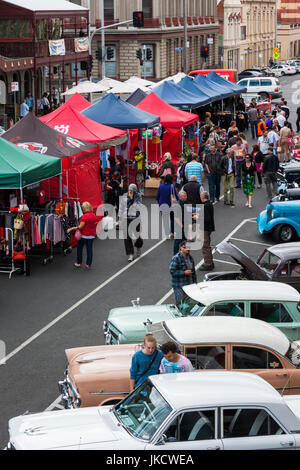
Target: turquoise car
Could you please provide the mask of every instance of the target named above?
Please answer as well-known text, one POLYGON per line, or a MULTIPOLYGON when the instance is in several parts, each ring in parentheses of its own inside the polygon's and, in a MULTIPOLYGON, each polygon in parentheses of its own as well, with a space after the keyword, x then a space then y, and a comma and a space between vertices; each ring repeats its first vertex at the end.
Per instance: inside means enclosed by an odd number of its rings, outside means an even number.
POLYGON ((260 234, 271 234, 276 242, 281 243, 290 242, 295 239, 300 239, 300 201, 297 200, 290 201, 272 202, 268 204, 266 210, 262 211, 257 217, 257 228, 260 234))

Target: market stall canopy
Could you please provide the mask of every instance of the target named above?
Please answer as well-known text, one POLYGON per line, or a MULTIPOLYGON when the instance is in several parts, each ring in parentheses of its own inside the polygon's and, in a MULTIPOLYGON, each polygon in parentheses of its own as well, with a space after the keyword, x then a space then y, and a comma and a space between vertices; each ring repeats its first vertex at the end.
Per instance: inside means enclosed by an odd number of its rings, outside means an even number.
POLYGON ((55 130, 35 117, 32 113, 28 113, 25 117, 20 120, 15 125, 2 135, 3 138, 15 144, 19 147, 39 153, 59 157, 67 157, 76 155, 80 153, 95 151, 96 145, 63 134, 55 130))
POLYGON ((61 174, 61 160, 52 156, 42 155, 21 148, 12 143, 0 138, 0 189, 20 189, 30 185, 61 174))
POLYGON ((76 93, 70 97, 63 105, 57 108, 57 109, 50 113, 40 117, 39 119, 43 122, 47 124, 50 121, 54 119, 56 115, 58 115, 61 111, 61 110, 65 109, 70 106, 71 107, 79 112, 85 109, 90 106, 91 106, 91 103, 79 94, 77 93, 76 93))
POLYGON ((184 89, 198 96, 203 99, 203 105, 211 103, 213 100, 213 98, 205 93, 205 92, 201 90, 201 88, 196 85, 194 81, 191 77, 186 76, 177 84, 180 86, 184 89))
POLYGON ((108 88, 109 89, 114 87, 123 82, 121 82, 117 80, 110 78, 106 77, 96 83, 99 85, 101 85, 108 88))
POLYGON ((82 82, 68 90, 63 93, 62 92, 62 96, 66 96, 76 94, 74 93, 82 94, 86 94, 104 92, 110 89, 98 83, 95 83, 87 80, 82 82))
POLYGON ((147 113, 138 109, 130 104, 122 100, 113 94, 108 94, 89 108, 83 110, 81 114, 96 122, 121 129, 136 129, 143 128, 141 129, 156 127, 160 122, 160 117, 147 113))
POLYGON ((183 89, 183 88, 176 84, 172 81, 166 81, 151 90, 157 95, 164 101, 169 104, 178 108, 190 110, 207 104, 207 99, 200 98, 200 97, 183 89))
POLYGON ((107 93, 109 94, 113 93, 114 94, 130 94, 137 90, 139 88, 143 91, 149 91, 146 87, 141 85, 137 83, 129 82, 121 82, 120 84, 108 90, 107 93))
POLYGON ((131 76, 130 78, 125 81, 125 83, 130 83, 137 84, 139 87, 142 86, 146 87, 151 86, 156 84, 152 81, 151 81, 134 76, 131 76))
POLYGON ((168 77, 156 83, 152 83, 154 84, 148 87, 152 89, 156 86, 160 85, 166 81, 172 81, 176 84, 183 78, 187 76, 185 73, 181 72, 180 72, 175 75, 168 77))
POLYGON ((148 93, 144 92, 139 88, 129 96, 125 101, 130 104, 134 106, 137 106, 147 95, 148 97, 148 93))
POLYGON ((247 93, 247 87, 242 87, 232 82, 225 79, 216 73, 214 72, 210 72, 207 76, 208 79, 215 83, 222 85, 230 90, 231 90, 237 95, 243 93, 247 93))
POLYGON ((136 107, 146 112, 150 112, 159 116, 161 124, 165 127, 170 128, 179 128, 191 125, 199 120, 198 114, 195 114, 179 110, 170 105, 165 102, 158 96, 153 92, 152 92, 142 100, 136 107))
POLYGON ((126 142, 128 138, 127 133, 118 129, 101 124, 89 119, 71 106, 66 107, 62 106, 58 111, 53 118, 47 121, 47 125, 58 131, 75 138, 79 138, 87 142, 97 143, 101 149, 106 149, 126 142))
POLYGON ((195 84, 205 93, 213 98, 213 101, 217 101, 233 96, 233 92, 227 89, 223 86, 219 84, 213 82, 206 77, 200 74, 199 74, 193 79, 195 84))

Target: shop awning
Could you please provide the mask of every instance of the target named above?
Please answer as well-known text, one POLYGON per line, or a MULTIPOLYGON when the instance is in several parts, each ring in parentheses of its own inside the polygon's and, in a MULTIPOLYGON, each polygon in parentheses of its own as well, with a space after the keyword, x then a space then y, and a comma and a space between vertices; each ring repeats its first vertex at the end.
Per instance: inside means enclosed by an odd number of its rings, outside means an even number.
POLYGON ((61 160, 52 156, 42 155, 21 148, 12 143, 0 138, 0 189, 20 189, 27 186, 58 175, 61 174, 61 160))
POLYGON ((47 125, 60 132, 66 135, 81 139, 87 142, 97 143, 101 149, 106 149, 126 142, 128 138, 127 133, 119 129, 100 124, 88 118, 71 106, 62 107, 58 109, 52 119, 47 120, 47 125))
POLYGON ((151 90, 157 95, 164 101, 169 104, 176 107, 187 110, 194 109, 201 106, 207 104, 207 98, 202 98, 188 91, 177 85, 172 81, 167 80, 151 90))
POLYGON ((151 128, 158 125, 160 121, 159 117, 140 110, 128 103, 122 100, 113 94, 110 93, 88 108, 82 111, 82 115, 83 115, 96 122, 120 129, 128 129, 151 128))
POLYGON ((191 125, 199 120, 199 115, 179 110, 168 104, 160 98, 153 92, 152 92, 142 100, 137 106, 141 110, 155 114, 159 116, 161 124, 165 127, 170 128, 179 128, 191 125))
POLYGON ((247 91, 247 87, 242 87, 232 82, 225 79, 219 75, 214 72, 210 72, 207 76, 208 79, 213 82, 221 85, 233 91, 235 95, 248 92, 247 91))

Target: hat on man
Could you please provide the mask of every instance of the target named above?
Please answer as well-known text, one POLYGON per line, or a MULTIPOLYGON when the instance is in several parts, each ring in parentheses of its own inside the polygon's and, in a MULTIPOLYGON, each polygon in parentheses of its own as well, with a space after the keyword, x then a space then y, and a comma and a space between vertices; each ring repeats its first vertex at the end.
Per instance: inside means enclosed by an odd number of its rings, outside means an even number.
POLYGON ((128 188, 128 192, 129 191, 137 192, 137 185, 135 184, 130 184, 128 188))

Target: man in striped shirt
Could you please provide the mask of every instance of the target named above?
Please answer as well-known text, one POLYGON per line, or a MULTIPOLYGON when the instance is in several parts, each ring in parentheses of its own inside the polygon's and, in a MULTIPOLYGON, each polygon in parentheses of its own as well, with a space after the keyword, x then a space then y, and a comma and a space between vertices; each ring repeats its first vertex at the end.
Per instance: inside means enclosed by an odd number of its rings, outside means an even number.
POLYGON ((189 181, 191 180, 191 176, 196 176, 199 184, 202 185, 204 184, 204 170, 202 165, 198 160, 198 155, 194 153, 192 157, 192 161, 186 164, 185 169, 185 175, 187 180, 189 181))

